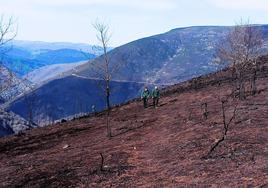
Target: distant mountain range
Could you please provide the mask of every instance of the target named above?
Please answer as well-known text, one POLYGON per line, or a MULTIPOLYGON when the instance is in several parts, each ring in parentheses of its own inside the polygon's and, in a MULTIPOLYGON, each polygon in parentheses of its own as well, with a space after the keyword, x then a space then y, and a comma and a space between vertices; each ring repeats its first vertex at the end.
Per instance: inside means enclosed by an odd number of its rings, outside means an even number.
POLYGON ((14 41, 7 46, 4 54, 2 58, 3 64, 18 75, 22 76, 30 72, 40 68, 44 66, 56 64, 65 64, 72 63, 89 60, 94 58, 102 54, 102 49, 100 46, 96 46, 84 44, 68 43, 52 43, 42 42, 20 41, 14 41))
MULTIPOLYGON (((192 27, 175 29, 163 34, 141 39, 127 44, 114 49, 109 52, 109 57, 111 64, 111 68, 118 63, 122 65, 121 69, 112 78, 117 81, 113 83, 118 89, 112 91, 112 104, 117 104, 138 96, 143 85, 170 85, 176 83, 219 70, 224 67, 213 63, 216 46, 227 34, 231 27, 203 26, 205 27, 192 27)), ((90 105, 96 104, 99 110, 103 109, 105 106, 99 97, 101 92, 98 88, 99 77, 93 70, 92 65, 102 62, 103 58, 102 56, 93 60, 63 74, 61 77, 44 84, 37 88, 34 93, 37 98, 35 117, 36 122, 48 119, 56 120, 81 112, 90 111, 90 105), (75 107, 76 105, 83 104, 81 108, 75 107)), ((27 110, 24 98, 19 98, 10 104, 8 109, 14 111, 26 119, 27 110)), ((268 38, 268 26, 264 25, 255 27, 260 27, 264 32, 266 39, 268 38)))
MULTIPOLYGON (((21 48, 27 49, 35 53, 39 54, 43 52, 43 51, 52 50, 70 49, 87 53, 92 54, 96 56, 100 56, 103 52, 103 51, 102 47, 95 45, 86 44, 82 43, 78 43, 62 42, 52 42, 32 41, 27 41, 15 40, 14 42, 13 40, 13 45, 18 47, 21 48)), ((109 52, 112 48, 113 47, 108 47, 109 52)))

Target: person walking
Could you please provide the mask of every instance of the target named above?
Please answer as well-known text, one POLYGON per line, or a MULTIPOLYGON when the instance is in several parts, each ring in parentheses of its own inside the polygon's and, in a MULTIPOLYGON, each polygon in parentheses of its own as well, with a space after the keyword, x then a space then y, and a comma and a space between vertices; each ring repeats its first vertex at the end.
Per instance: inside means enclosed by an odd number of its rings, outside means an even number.
POLYGON ((142 92, 141 97, 141 98, 143 101, 144 108, 147 108, 148 104, 148 100, 150 96, 150 93, 147 87, 146 86, 142 92))
POLYGON ((152 93, 153 102, 154 108, 157 108, 159 101, 160 96, 160 92, 157 86, 156 85, 152 93))

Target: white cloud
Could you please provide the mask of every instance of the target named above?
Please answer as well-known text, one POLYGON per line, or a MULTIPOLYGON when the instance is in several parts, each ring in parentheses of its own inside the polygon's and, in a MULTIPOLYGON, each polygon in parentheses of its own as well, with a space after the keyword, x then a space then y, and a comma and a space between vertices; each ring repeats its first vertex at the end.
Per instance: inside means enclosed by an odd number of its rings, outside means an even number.
POLYGON ((266 0, 207 0, 209 3, 217 7, 227 9, 245 10, 254 10, 267 11, 268 9, 268 1, 266 0))

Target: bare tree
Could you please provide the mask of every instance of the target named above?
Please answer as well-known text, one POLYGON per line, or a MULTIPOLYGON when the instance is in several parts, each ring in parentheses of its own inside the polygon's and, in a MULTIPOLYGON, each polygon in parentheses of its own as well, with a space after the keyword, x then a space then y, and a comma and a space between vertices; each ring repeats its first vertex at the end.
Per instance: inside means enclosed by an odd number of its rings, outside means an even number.
POLYGON ((110 58, 111 56, 108 55, 108 45, 111 38, 111 34, 109 30, 109 25, 103 22, 96 20, 96 21, 93 25, 94 29, 95 29, 97 34, 96 36, 98 40, 101 44, 103 51, 103 55, 98 59, 91 64, 92 71, 94 72, 96 78, 101 80, 99 85, 103 92, 105 96, 106 110, 106 117, 107 135, 108 137, 112 137, 112 135, 109 117, 110 117, 111 106, 111 102, 110 98, 114 88, 111 88, 111 82, 114 77, 122 67, 126 64, 131 52, 128 54, 122 54, 122 55, 116 62, 112 62, 110 58))
POLYGON ((257 89, 255 84, 256 76, 255 72, 257 69, 255 68, 256 66, 257 59, 260 55, 261 50, 264 41, 262 32, 259 26, 253 25, 248 22, 241 21, 241 22, 232 28, 225 39, 219 43, 216 54, 218 58, 218 63, 230 63, 233 70, 233 75, 237 81, 234 90, 234 94, 237 89, 239 92, 239 99, 245 99, 245 73, 251 68, 253 68, 252 80, 253 88, 257 89))
POLYGON ((13 17, 10 17, 6 19, 4 15, 1 15, 0 18, 0 74, 2 75, 0 79, 0 94, 7 90, 13 83, 14 74, 6 67, 4 66, 3 61, 3 57, 5 53, 9 50, 11 49, 6 46, 16 37, 17 33, 17 29, 15 27, 15 23, 13 17))
POLYGON ((100 79, 104 82, 104 87, 101 88, 104 90, 105 96, 106 108, 107 112, 106 116, 107 136, 110 137, 112 136, 111 129, 109 121, 110 111, 111 108, 110 101, 111 88, 110 84, 112 76, 112 70, 109 58, 107 52, 108 44, 110 40, 111 36, 109 32, 109 27, 107 24, 96 21, 93 25, 97 33, 97 38, 101 44, 103 49, 103 51, 102 62, 98 62, 98 64, 94 64, 95 70, 95 72, 100 79))
POLYGON ((229 130, 230 124, 232 123, 236 116, 237 109, 237 105, 236 104, 233 110, 232 116, 231 116, 228 121, 226 115, 226 104, 229 102, 226 100, 222 99, 221 102, 222 119, 223 128, 223 133, 221 137, 211 148, 208 153, 205 157, 205 158, 209 157, 216 148, 225 140, 226 140, 227 134, 229 130))

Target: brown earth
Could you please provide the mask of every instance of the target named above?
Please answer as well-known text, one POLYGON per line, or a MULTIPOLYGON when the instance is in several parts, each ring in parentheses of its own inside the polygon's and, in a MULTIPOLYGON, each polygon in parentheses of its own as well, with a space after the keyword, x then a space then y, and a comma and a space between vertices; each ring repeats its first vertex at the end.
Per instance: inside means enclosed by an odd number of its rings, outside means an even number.
POLYGON ((140 101, 134 101, 122 106, 114 108, 111 114, 112 138, 106 138, 105 116, 101 113, 96 117, 89 117, 43 128, 28 131, 23 134, 0 139, 0 187, 268 187, 268 71, 266 63, 258 74, 258 93, 254 96, 248 95, 246 100, 242 101, 229 98, 226 108, 226 120, 229 121, 237 104, 237 111, 234 119, 230 125, 226 140, 221 143, 211 154, 207 155, 210 149, 221 137, 223 133, 222 113, 220 100, 231 94, 233 81, 231 80, 229 71, 224 71, 167 88, 160 100, 160 106, 155 110, 152 106, 144 110, 140 101), (201 106, 204 102, 208 104, 208 119, 205 120, 201 106), (104 170, 100 170, 101 159, 100 152, 104 157, 104 170))

